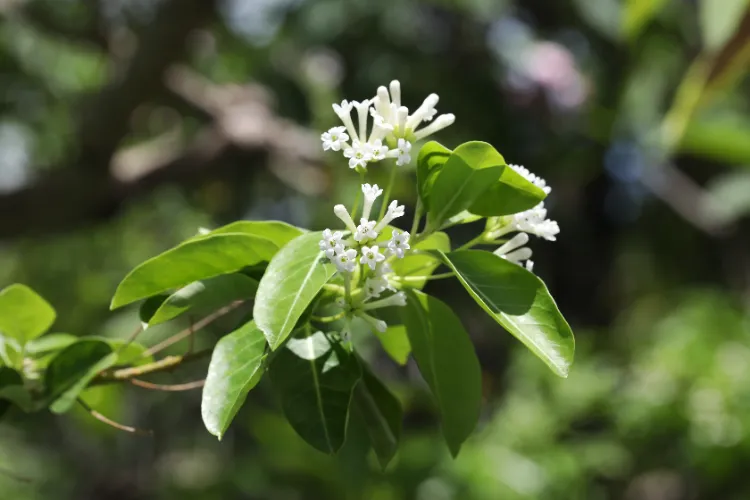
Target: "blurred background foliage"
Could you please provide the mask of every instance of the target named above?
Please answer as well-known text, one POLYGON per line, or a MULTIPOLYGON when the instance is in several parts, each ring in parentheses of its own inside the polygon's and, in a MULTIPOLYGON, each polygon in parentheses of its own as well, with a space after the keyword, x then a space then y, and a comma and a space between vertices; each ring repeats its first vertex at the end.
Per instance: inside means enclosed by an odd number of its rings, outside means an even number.
MULTIPOLYGON (((416 106, 430 91, 440 94, 440 111, 456 113, 457 122, 437 138, 449 148, 471 138, 493 143, 509 162, 525 165, 554 187, 547 204, 563 230, 557 243, 535 242, 537 268, 577 333, 577 360, 568 380, 559 380, 521 346, 482 315, 454 282, 430 283, 431 291, 458 306, 482 361, 486 404, 480 428, 455 461, 450 459, 423 384, 413 366, 396 367, 373 345, 370 360, 397 390, 407 412, 403 448, 385 473, 361 452, 362 430, 350 427, 346 449, 333 459, 311 449, 294 434, 263 385, 257 388, 221 444, 202 428, 197 391, 172 395, 129 386, 90 389, 83 397, 91 407, 115 420, 154 431, 154 437, 132 436, 103 425, 79 407, 66 416, 7 414, 0 426, 0 497, 18 499, 222 499, 226 498, 319 499, 678 499, 750 497, 746 465, 750 459, 750 223, 750 85, 745 76, 750 60, 750 20, 748 0, 379 0, 0 0, 0 283, 24 282, 41 293, 59 310, 55 331, 125 337, 138 325, 137 308, 111 314, 107 305, 117 283, 131 267, 205 228, 242 218, 271 218, 320 227, 330 222, 332 200, 353 200, 357 179, 337 157, 321 154, 317 135, 335 122, 330 102, 371 97, 377 86, 399 78, 407 105, 416 106)), ((247 313, 239 309, 196 337, 208 347, 247 313)), ((154 379, 173 384, 203 378, 206 366, 195 365, 154 379)), ((182 320, 148 330, 140 340, 151 344, 188 325, 182 320)), ((395 190, 398 198, 414 204, 413 172, 405 170, 395 190)), ((453 241, 467 240, 473 230, 456 228, 453 241)))

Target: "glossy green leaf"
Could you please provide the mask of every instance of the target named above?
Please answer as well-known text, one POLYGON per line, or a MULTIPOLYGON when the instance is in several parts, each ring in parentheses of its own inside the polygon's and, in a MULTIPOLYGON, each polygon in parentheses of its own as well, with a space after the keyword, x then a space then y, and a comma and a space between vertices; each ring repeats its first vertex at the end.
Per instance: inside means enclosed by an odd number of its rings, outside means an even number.
POLYGON ((279 249, 295 238, 305 233, 302 229, 296 227, 280 221, 238 221, 233 223, 223 226, 212 231, 207 234, 241 233, 261 237, 272 241, 279 249))
POLYGON ((260 282, 256 295, 253 314, 257 325, 264 333, 271 348, 275 350, 285 341, 306 309, 321 289, 335 273, 335 266, 330 264, 319 249, 318 243, 322 237, 322 232, 306 233, 293 240, 274 256, 260 282))
POLYGON ((206 236, 183 243, 143 263, 130 272, 119 285, 111 304, 112 309, 176 288, 180 288, 193 282, 238 271, 247 266, 251 266, 262 261, 270 260, 279 248, 272 242, 262 237, 238 233, 227 233, 206 236))
POLYGON ((546 198, 546 194, 543 190, 526 179, 513 169, 505 166, 498 181, 491 186, 482 194, 476 200, 469 209, 471 213, 483 216, 500 216, 513 214, 531 209, 546 198))
POLYGON ((21 388, 23 384, 23 380, 19 373, 8 367, 2 366, 4 367, 0 367, 0 418, 9 410, 13 403, 13 398, 8 396, 8 393, 4 394, 7 388, 16 386, 21 388))
POLYGON ((51 333, 43 336, 31 341, 26 344, 25 350, 27 354, 32 355, 44 354, 63 349, 79 340, 79 337, 74 335, 63 333, 51 333))
POLYGON ((408 290, 407 306, 401 308, 403 321, 408 333, 413 355, 423 377, 429 386, 441 415, 442 430, 450 451, 454 457, 459 453, 462 444, 475 428, 480 414, 482 395, 482 384, 481 369, 472 343, 460 321, 449 307, 438 299, 414 290, 408 290))
POLYGON ((459 280, 476 302, 492 317, 540 358, 559 376, 566 378, 573 360, 575 344, 573 334, 543 282, 536 276, 523 268, 489 252, 477 250, 465 250, 443 254, 444 261, 453 271, 459 280))
POLYGON ((45 386, 48 398, 52 401, 49 409, 55 413, 64 413, 72 407, 80 393, 96 376, 100 372, 114 365, 117 361, 117 356, 108 342, 96 339, 82 339, 63 350, 51 361, 45 373, 45 386))
POLYGON ((451 150, 434 141, 429 141, 422 146, 419 153, 417 163, 417 186, 419 197, 427 207, 430 190, 433 183, 444 164, 450 156, 451 150))
POLYGON ((489 144, 477 141, 471 141, 463 144, 456 148, 442 167, 434 180, 430 189, 428 197, 425 201, 428 217, 428 225, 433 228, 439 228, 451 217, 467 209, 491 186, 496 183, 502 174, 505 162, 501 155, 489 144))
POLYGON ((46 332, 57 317, 55 311, 49 303, 30 288, 22 284, 13 284, 0 291, 0 334, 17 340, 22 345, 46 332))
POLYGON ((337 452, 344 443, 348 418, 349 406, 354 388, 360 378, 359 365, 354 357, 342 349, 329 347, 321 354, 321 344, 326 338, 319 332, 294 344, 295 350, 284 347, 278 353, 271 364, 269 371, 272 383, 281 401, 283 410, 288 420, 297 433, 312 446, 321 451, 332 454, 337 452))
POLYGON ((405 326, 401 325, 390 325, 385 332, 376 334, 376 336, 387 353, 392 359, 402 366, 407 363, 409 354, 411 353, 411 348, 405 326))
POLYGON ((354 392, 354 405, 366 427, 370 442, 382 468, 385 469, 397 451, 401 435, 403 412, 399 401, 388 389, 370 370, 361 359, 360 364, 362 371, 362 379, 357 385, 354 392))
POLYGON ((209 432, 221 439, 239 410, 244 403, 249 392, 260 380, 263 374, 263 364, 265 357, 266 340, 262 332, 252 320, 231 333, 223 337, 216 345, 212 354, 205 385, 203 389, 201 411, 204 424, 209 432))
MULTIPOLYGON (((392 262, 392 268, 397 275, 408 278, 404 283, 410 287, 421 289, 426 284, 426 279, 413 279, 422 276, 430 276, 435 269, 440 265, 440 261, 435 259, 434 256, 415 253, 409 253, 402 259, 398 259, 392 262)), ((447 234, 442 232, 435 232, 412 247, 416 250, 439 250, 445 252, 450 251, 450 240, 447 234)))
POLYGON ((232 273, 194 282, 173 293, 164 300, 161 295, 145 301, 141 309, 141 320, 149 325, 154 325, 168 321, 190 310, 194 310, 200 313, 214 310, 231 303, 236 300, 243 300, 252 298, 257 290, 258 282, 251 278, 242 274, 232 273), (149 309, 153 309, 149 317, 149 309))

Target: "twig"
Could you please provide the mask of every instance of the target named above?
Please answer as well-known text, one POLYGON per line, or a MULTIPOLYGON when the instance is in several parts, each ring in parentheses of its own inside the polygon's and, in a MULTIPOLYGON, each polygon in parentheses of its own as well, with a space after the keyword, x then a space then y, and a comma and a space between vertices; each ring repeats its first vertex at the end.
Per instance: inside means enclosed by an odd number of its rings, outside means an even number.
POLYGON ((0 466, 0 473, 17 481, 25 483, 33 483, 34 479, 24 476, 18 474, 10 470, 0 466))
POLYGON ((202 388, 205 384, 205 379, 181 384, 156 384, 134 378, 130 379, 131 384, 145 389, 172 392, 187 391, 202 388))
POLYGON ((168 356, 155 362, 139 366, 119 369, 111 372, 104 372, 98 375, 93 384, 101 384, 122 382, 148 374, 161 372, 171 370, 185 363, 205 357, 212 353, 212 349, 208 349, 181 356, 168 356))
POLYGON ((121 424, 110 419, 88 406, 82 399, 78 398, 77 401, 92 417, 110 426, 123 431, 139 435, 149 436, 153 436, 153 431, 149 430, 138 429, 138 428, 121 424))
POLYGON ((145 351, 142 355, 143 358, 147 358, 180 341, 190 336, 196 331, 205 327, 220 317, 225 315, 238 307, 244 303, 242 299, 218 310, 186 329, 168 338, 145 351))

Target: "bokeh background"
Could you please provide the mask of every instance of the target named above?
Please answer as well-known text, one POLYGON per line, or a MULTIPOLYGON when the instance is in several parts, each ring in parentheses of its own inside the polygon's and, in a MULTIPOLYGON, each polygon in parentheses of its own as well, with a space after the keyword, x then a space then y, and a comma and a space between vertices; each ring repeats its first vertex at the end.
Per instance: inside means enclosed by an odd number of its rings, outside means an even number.
MULTIPOLYGON (((40 292, 59 310, 54 331, 125 337, 138 325, 137 308, 108 312, 108 303, 118 282, 132 267, 198 231, 238 219, 270 218, 320 228, 332 222, 332 202, 353 200, 357 180, 338 155, 320 152, 319 134, 335 123, 331 102, 371 97, 378 86, 399 78, 407 106, 414 107, 431 91, 440 94, 439 110, 456 114, 457 122, 435 138, 451 148, 468 139, 490 141, 510 162, 524 165, 554 186, 547 205, 562 229, 558 242, 533 241, 535 271, 545 280, 577 335, 576 361, 568 380, 559 379, 489 318, 450 280, 430 283, 428 291, 454 303, 473 339, 484 370, 485 405, 479 429, 453 461, 441 439, 436 417, 415 366, 397 367, 373 344, 369 357, 407 409, 403 447, 385 473, 355 445, 365 437, 351 427, 348 446, 336 457, 323 456, 302 442, 285 422, 265 384, 255 389, 222 443, 205 432, 200 419, 200 391, 169 394, 130 386, 91 389, 83 395, 89 406, 119 422, 155 431, 153 437, 134 436, 106 426, 78 407, 66 415, 10 413, 0 424, 0 498, 5 499, 493 499, 750 499, 750 223, 750 84, 744 77, 750 58, 750 3, 745 0, 48 0, 0 0, 0 285, 23 282, 40 292)), ((237 311, 198 334, 196 342, 210 346, 248 311, 237 311)), ((152 378, 166 384, 204 378, 203 363, 152 378)), ((405 169, 396 188, 396 197, 414 207, 414 170, 405 169)), ((186 326, 184 319, 143 333, 141 341, 151 344, 186 326)), ((450 232, 455 242, 467 241, 478 228, 463 225, 450 232)), ((386 177, 373 166, 376 181, 386 177)))

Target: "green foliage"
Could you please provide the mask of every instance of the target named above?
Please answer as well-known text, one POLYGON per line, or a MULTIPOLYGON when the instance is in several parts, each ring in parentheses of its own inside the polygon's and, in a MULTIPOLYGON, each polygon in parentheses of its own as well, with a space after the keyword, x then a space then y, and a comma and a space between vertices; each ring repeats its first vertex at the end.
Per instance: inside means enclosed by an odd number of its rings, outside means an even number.
POLYGON ((479 418, 482 397, 481 384, 481 369, 472 344, 460 321, 446 304, 434 298, 417 291, 411 291, 402 314, 414 357, 426 382, 429 386, 440 412, 442 420, 442 430, 452 455, 457 455, 463 442, 472 432, 479 418))
POLYGON ((291 339, 287 346, 279 351, 270 367, 270 377, 280 399, 284 413, 295 431, 311 445, 325 453, 336 453, 344 443, 349 413, 349 405, 354 388, 361 376, 359 365, 355 357, 339 347, 332 345, 322 331, 299 339, 291 339))
POLYGON ((221 439, 245 400, 248 393, 260 380, 263 374, 263 366, 265 358, 266 342, 262 331, 251 321, 221 339, 214 348, 204 388, 201 409, 204 424, 209 432, 221 439))
POLYGON ((295 327, 302 314, 334 274, 335 270, 333 265, 322 260, 324 254, 318 248, 317 244, 321 237, 321 232, 314 232, 297 237, 282 249, 271 261, 266 272, 260 281, 254 307, 254 319, 266 337, 270 347, 274 350, 280 347, 295 327))
POLYGON ((45 333, 55 320, 56 314, 51 305, 27 286, 19 284, 14 284, 0 291, 0 333, 9 338, 14 339, 23 345, 45 333))
POLYGON ((267 238, 240 233, 221 233, 214 235, 209 235, 188 241, 145 262, 129 273, 118 286, 111 304, 112 309, 176 288, 182 287, 190 283, 224 274, 232 273, 261 262, 270 260, 278 249, 277 245, 267 238))
POLYGON ((508 331, 516 337, 550 367, 559 376, 566 377, 573 361, 574 341, 571 329, 561 314, 543 282, 533 274, 489 252, 473 250, 465 250, 440 255, 472 297, 483 309, 508 331))

